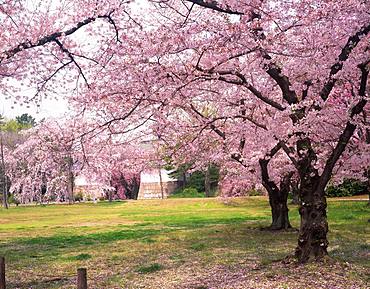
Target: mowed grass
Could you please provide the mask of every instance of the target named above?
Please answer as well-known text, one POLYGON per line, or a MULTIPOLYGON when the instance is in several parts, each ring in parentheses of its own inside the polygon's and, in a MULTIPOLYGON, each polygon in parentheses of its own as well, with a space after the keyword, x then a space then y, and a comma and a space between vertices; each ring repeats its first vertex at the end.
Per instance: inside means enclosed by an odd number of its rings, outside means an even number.
MULTIPOLYGON (((242 267, 254 274, 262 274, 267 281, 281 274, 291 274, 272 267, 274 263, 293 253, 296 245, 297 231, 279 232, 280 233, 259 230, 270 224, 270 210, 267 199, 263 197, 252 197, 225 201, 218 199, 177 199, 134 201, 108 203, 12 207, 8 210, 0 209, 0 255, 6 256, 8 288, 75 288, 75 270, 80 267, 88 267, 89 288, 173 288, 201 288, 202 286, 181 285, 194 275, 210 274, 214 269, 223 270, 242 267)), ((349 262, 351 265, 349 278, 361 278, 366 282, 363 272, 369 269, 369 225, 370 211, 365 202, 330 200, 328 210, 330 229, 329 239, 331 256, 339 262, 349 262)), ((290 206, 290 217, 293 226, 297 228, 300 224, 296 206, 290 206)))

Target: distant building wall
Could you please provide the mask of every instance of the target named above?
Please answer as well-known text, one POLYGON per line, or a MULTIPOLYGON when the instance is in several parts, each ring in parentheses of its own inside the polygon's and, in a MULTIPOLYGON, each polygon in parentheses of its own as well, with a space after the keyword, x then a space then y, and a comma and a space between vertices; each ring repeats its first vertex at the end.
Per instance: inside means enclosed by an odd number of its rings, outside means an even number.
POLYGON ((78 194, 82 194, 84 200, 93 200, 98 199, 102 197, 104 197, 104 190, 105 186, 102 184, 92 181, 87 180, 85 176, 77 176, 75 180, 75 190, 74 194, 76 195, 78 194))
MULTIPOLYGON (((138 195, 138 199, 158 199, 162 198, 161 186, 160 181, 159 170, 153 170, 149 171, 141 172, 140 181, 140 186, 138 195)), ((161 174, 163 190, 163 197, 166 198, 178 188, 178 184, 177 180, 169 176, 169 171, 162 169, 161 174)))

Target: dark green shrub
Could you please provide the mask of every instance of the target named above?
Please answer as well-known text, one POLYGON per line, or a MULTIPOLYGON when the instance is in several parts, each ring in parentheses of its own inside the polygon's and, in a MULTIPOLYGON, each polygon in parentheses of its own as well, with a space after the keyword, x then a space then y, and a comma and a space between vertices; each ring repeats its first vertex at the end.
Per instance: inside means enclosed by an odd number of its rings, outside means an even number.
POLYGON ((20 201, 16 198, 14 198, 16 197, 12 194, 11 193, 8 199, 9 204, 14 204, 18 206, 20 203, 20 201))
POLYGON ((366 194, 367 192, 367 186, 365 182, 362 182, 358 180, 352 179, 345 179, 341 184, 333 186, 333 185, 327 187, 326 192, 327 197, 344 197, 357 195, 366 194))
POLYGON ((205 197, 205 194, 203 193, 198 192, 196 188, 195 188, 188 187, 183 189, 181 188, 177 190, 172 194, 168 197, 171 198, 200 198, 205 197))
MULTIPOLYGON (((170 175, 174 178, 178 179, 183 180, 184 175, 187 175, 186 180, 184 186, 186 188, 193 188, 200 192, 205 192, 205 171, 193 171, 190 175, 187 173, 190 168, 190 165, 181 165, 177 170, 173 171, 170 175)), ((215 194, 216 189, 217 190, 219 178, 219 168, 215 165, 209 165, 209 177, 211 189, 211 193, 215 194)))
POLYGON ((200 192, 204 192, 205 190, 205 185, 204 183, 205 179, 205 175, 203 172, 199 171, 194 171, 190 176, 187 182, 187 187, 189 188, 193 188, 197 191, 200 192))
POLYGON ((252 189, 248 191, 248 195, 251 196, 262 196, 264 195, 263 191, 256 189, 252 189))

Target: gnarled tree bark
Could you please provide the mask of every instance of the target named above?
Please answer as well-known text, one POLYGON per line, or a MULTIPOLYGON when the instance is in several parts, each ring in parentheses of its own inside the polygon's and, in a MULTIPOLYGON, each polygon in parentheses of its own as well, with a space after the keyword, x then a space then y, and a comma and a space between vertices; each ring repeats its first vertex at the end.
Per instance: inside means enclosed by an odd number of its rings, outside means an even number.
POLYGON ((299 262, 304 263, 312 259, 320 260, 327 255, 328 240, 327 239, 328 226, 326 212, 326 208, 327 206, 324 191, 319 189, 320 177, 317 170, 312 165, 316 160, 316 155, 311 146, 311 141, 307 138, 297 141, 297 150, 299 158, 298 165, 301 183, 300 182, 299 196, 301 203, 299 207, 299 211, 301 218, 301 223, 299 232, 298 243, 295 254, 299 261, 299 262))

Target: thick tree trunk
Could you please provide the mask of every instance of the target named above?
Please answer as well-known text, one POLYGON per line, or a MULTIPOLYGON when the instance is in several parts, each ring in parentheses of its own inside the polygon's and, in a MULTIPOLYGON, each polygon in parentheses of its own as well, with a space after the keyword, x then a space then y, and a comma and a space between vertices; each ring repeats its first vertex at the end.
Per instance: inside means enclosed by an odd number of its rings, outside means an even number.
POLYGON ((210 171, 210 166, 208 165, 206 170, 205 173, 205 179, 204 183, 205 187, 205 197, 210 197, 211 195, 211 188, 210 171))
POLYGON ((3 207, 6 209, 8 209, 8 199, 7 184, 6 180, 4 178, 3 187, 3 207))
POLYGON ((322 176, 319 176, 318 170, 314 168, 312 164, 316 162, 316 155, 311 146, 311 141, 307 138, 297 141, 297 149, 300 159, 298 163, 300 178, 300 184, 299 195, 301 202, 299 209, 301 220, 298 242, 295 254, 299 262, 304 263, 313 260, 319 260, 323 258, 327 255, 328 239, 327 241, 328 225, 326 211, 327 205, 324 191, 325 187, 320 185, 322 176))
POLYGON ((313 182, 312 186, 302 186, 300 192, 301 203, 300 206, 299 211, 301 218, 301 222, 298 241, 298 245, 296 249, 296 256, 301 264, 311 260, 319 260, 328 254, 327 252, 328 242, 327 237, 328 229, 328 225, 326 211, 327 206, 324 192, 320 192, 316 190, 318 179, 313 178, 312 181, 313 182))

